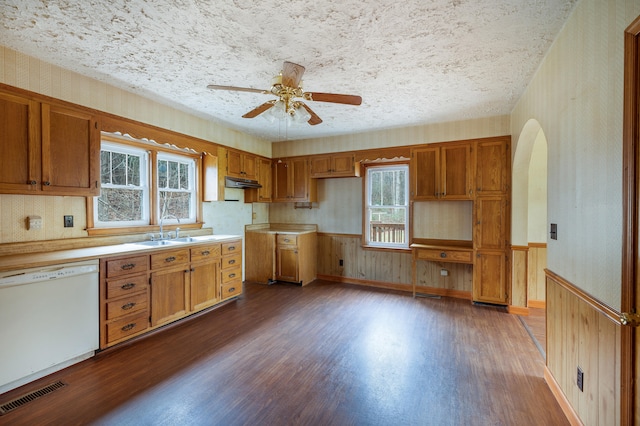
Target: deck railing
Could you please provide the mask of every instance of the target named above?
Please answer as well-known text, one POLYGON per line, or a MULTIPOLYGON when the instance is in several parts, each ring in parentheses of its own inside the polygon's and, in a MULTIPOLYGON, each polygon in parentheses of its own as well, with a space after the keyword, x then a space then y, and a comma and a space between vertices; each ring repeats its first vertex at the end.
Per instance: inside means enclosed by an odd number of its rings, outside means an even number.
POLYGON ((405 224, 388 223, 370 222, 370 240, 374 242, 379 242, 400 243, 405 242, 405 224))

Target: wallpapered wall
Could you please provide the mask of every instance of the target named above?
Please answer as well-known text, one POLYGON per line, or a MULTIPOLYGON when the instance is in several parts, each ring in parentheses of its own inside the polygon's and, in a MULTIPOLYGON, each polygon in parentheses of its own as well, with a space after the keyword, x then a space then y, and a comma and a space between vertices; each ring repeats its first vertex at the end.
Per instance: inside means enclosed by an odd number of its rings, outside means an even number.
POLYGON ((636 0, 583 0, 576 7, 512 114, 511 132, 514 145, 526 122, 533 118, 539 122, 546 137, 548 145, 548 222, 558 224, 558 240, 548 240, 548 268, 612 307, 620 307, 621 273, 622 201, 622 141, 624 30, 640 13, 640 3, 636 0))

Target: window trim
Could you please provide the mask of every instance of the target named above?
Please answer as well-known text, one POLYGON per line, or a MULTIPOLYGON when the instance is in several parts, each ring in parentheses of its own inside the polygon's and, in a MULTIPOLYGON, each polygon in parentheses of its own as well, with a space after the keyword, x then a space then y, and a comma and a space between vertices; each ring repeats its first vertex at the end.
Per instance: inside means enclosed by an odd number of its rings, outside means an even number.
MULTIPOLYGON (((111 143, 135 147, 148 151, 149 157, 149 183, 150 187, 149 224, 132 226, 114 227, 95 226, 94 219, 94 197, 86 197, 86 208, 87 232, 88 236, 102 236, 159 232, 159 217, 155 207, 158 203, 157 194, 157 172, 156 167, 151 167, 151 164, 156 164, 157 153, 163 152, 191 158, 195 160, 195 173, 194 177, 195 193, 195 210, 196 220, 192 223, 182 223, 178 226, 183 230, 201 229, 203 225, 202 200, 202 153, 189 149, 180 148, 167 144, 162 145, 154 141, 148 141, 144 139, 135 139, 129 136, 120 136, 114 133, 102 132, 101 137, 101 143, 111 143)), ((174 229, 179 225, 175 223, 162 223, 166 231, 174 229)))
POLYGON ((411 225, 412 221, 412 212, 410 196, 410 167, 409 160, 401 161, 375 162, 363 164, 363 175, 362 184, 363 188, 362 211, 362 229, 361 246, 366 249, 370 250, 389 251, 411 251, 410 246, 412 235, 411 225), (368 183, 369 177, 369 170, 376 168, 384 168, 399 167, 406 168, 406 180, 405 195, 406 203, 405 244, 400 245, 396 244, 391 245, 384 243, 377 243, 371 244, 368 239, 369 225, 368 215, 369 209, 369 187, 368 183))

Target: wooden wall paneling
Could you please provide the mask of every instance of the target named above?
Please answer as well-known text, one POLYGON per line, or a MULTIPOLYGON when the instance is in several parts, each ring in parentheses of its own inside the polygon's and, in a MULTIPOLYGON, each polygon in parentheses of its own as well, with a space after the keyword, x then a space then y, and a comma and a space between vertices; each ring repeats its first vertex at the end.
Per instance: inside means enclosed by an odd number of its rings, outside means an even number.
POLYGON ((547 349, 546 358, 547 368, 555 380, 560 390, 583 424, 594 425, 620 424, 620 378, 619 374, 620 362, 621 326, 607 313, 581 295, 579 290, 574 290, 570 283, 556 281, 547 274, 547 285, 547 349), (582 368, 584 375, 583 393, 578 389, 576 382, 578 365, 582 368))
POLYGON ((539 307, 544 306, 545 296, 545 275, 544 271, 547 265, 546 258, 546 244, 541 245, 537 244, 530 244, 528 252, 528 267, 527 271, 528 295, 529 307, 539 307))
POLYGON ((512 246, 511 252, 512 264, 512 286, 511 305, 523 307, 528 306, 527 272, 528 252, 528 247, 512 246))

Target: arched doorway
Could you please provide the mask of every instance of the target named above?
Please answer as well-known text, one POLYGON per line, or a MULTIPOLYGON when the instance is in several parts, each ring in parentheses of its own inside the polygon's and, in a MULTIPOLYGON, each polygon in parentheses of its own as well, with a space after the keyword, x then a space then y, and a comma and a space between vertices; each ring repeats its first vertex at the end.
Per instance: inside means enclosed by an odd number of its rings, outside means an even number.
POLYGON ((519 136, 513 161, 512 182, 512 296, 512 305, 527 308, 543 308, 545 304, 545 284, 547 220, 547 140, 539 122, 533 118, 525 123, 519 136))

